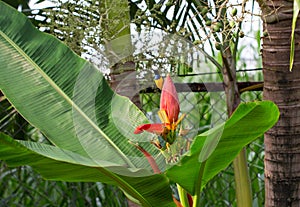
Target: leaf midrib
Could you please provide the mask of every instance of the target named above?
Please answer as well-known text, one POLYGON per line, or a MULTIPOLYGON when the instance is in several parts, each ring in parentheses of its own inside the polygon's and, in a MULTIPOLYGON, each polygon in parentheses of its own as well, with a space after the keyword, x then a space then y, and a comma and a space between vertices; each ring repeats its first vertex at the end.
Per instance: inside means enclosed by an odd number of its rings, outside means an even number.
POLYGON ((59 95, 74 109, 97 131, 102 135, 111 146, 117 150, 121 157, 130 167, 135 168, 135 166, 127 157, 117 146, 112 140, 110 140, 108 136, 90 119, 69 97, 58 87, 55 83, 38 65, 12 40, 4 33, 0 30, 0 34, 20 55, 21 56, 25 58, 38 72, 45 80, 46 82, 50 84, 59 95))

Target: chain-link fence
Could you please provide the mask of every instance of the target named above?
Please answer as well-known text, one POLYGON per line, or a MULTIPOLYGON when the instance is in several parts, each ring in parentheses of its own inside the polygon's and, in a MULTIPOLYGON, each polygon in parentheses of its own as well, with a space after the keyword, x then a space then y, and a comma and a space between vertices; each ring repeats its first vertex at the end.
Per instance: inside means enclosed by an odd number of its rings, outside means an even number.
MULTIPOLYGON (((73 183, 45 181, 29 167, 8 168, 4 162, 0 162, 0 178, 1 182, 0 197, 0 206, 104 206, 128 206, 121 191, 114 187, 97 183, 73 183)), ((179 92, 179 98, 181 103, 186 106, 186 110, 194 111, 189 116, 197 115, 195 119, 199 119, 199 123, 197 123, 198 134, 208 129, 214 124, 226 119, 226 108, 225 95, 224 91, 217 91, 211 92, 190 90, 190 92, 179 92)), ((6 133, 14 138, 19 139, 47 142, 41 133, 20 116, 1 93, 0 96, 0 131, 6 133)), ((202 206, 236 206, 233 166, 229 166, 228 168, 219 174, 212 180, 208 183, 203 192, 202 206)), ((263 159, 264 153, 263 138, 261 137, 247 147, 248 163, 252 186, 254 206, 264 206, 264 172, 263 159)), ((145 113, 149 114, 159 107, 159 102, 160 94, 158 90, 139 93, 140 97, 142 108, 145 113)), ((260 87, 254 91, 246 91, 241 94, 241 98, 244 102, 248 101, 261 100, 263 95, 260 87)))
MULTIPOLYGON (((212 127, 215 123, 219 123, 227 119, 225 91, 224 93, 222 83, 194 83, 194 85, 188 84, 191 88, 191 92, 179 92, 180 105, 182 106, 189 105, 189 112, 187 112, 190 116, 198 112, 197 118, 198 120, 198 134, 212 127), (205 85, 210 88, 211 92, 206 91, 205 85), (193 101, 191 101, 191 93, 192 97, 193 101)), ((229 207, 236 206, 235 190, 235 186, 233 166, 231 165, 228 167, 209 182, 203 191, 202 196, 201 206, 208 207, 220 206, 229 207)), ((264 206, 264 152, 263 137, 259 137, 256 141, 247 146, 248 165, 252 188, 253 202, 253 206, 259 207, 264 206)), ((240 91, 244 91, 241 94, 241 101, 244 102, 257 101, 262 100, 262 82, 244 82, 239 84, 241 87, 240 91), (251 89, 251 91, 247 91, 247 89, 251 89)), ((160 93, 156 90, 147 89, 142 91, 145 93, 140 94, 142 102, 142 108, 145 112, 153 114, 153 109, 159 108, 159 101, 160 93)), ((262 77, 256 77, 255 80, 260 80, 262 77)), ((179 84, 176 88, 180 88, 179 84)))

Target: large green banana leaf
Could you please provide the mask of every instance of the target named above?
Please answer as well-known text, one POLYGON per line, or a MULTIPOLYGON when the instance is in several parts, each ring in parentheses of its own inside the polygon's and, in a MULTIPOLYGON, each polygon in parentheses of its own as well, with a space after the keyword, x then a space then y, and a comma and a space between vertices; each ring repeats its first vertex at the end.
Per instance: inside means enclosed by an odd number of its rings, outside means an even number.
MULTIPOLYGON (((1 2, 0 30, 0 59, 1 63, 0 78, 0 88, 19 112, 33 125, 40 129, 55 146, 72 151, 84 156, 88 156, 97 161, 106 160, 133 168, 143 168, 149 166, 143 154, 132 145, 128 144, 128 138, 144 140, 148 139, 132 133, 138 124, 147 122, 146 118, 139 109, 126 98, 116 95, 110 88, 99 71, 86 61, 80 58, 55 38, 36 30, 25 16, 1 2)), ((154 154, 157 150, 153 146, 145 142, 143 146, 147 151, 154 154)))
MULTIPOLYGON (((165 206, 172 205, 171 191, 164 175, 153 175, 149 164, 143 154, 132 145, 128 143, 128 139, 143 141, 139 144, 153 155, 159 152, 149 143, 149 137, 132 134, 135 128, 139 124, 147 122, 146 118, 139 109, 126 98, 116 95, 110 88, 99 71, 89 63, 79 57, 66 46, 53 37, 37 30, 25 16, 4 3, 0 2, 0 85, 1 90, 17 110, 34 126, 41 130, 47 137, 54 147, 33 143, 22 143, 23 147, 19 145, 14 145, 12 139, 9 149, 17 148, 25 153, 24 159, 20 159, 20 156, 15 157, 15 161, 20 160, 19 164, 33 164, 38 171, 47 178, 52 178, 58 180, 74 180, 77 176, 78 180, 90 180, 106 182, 117 184, 125 190, 124 186, 134 189, 142 182, 144 187, 138 189, 143 197, 128 193, 147 207, 147 203, 156 206, 156 192, 165 192, 165 206), (99 168, 97 177, 96 171, 92 170, 93 174, 85 174, 90 178, 84 178, 83 166, 90 168, 99 168), (24 161, 32 155, 42 161, 34 163, 24 161), (62 174, 64 167, 72 166, 72 175, 62 174), (151 185, 151 183, 163 183, 158 186, 151 185), (111 177, 107 178, 108 171, 111 177), (121 180, 117 176, 123 176, 121 180), (48 174, 54 173, 52 177, 48 174)), ((14 153, 10 155, 5 152, 0 157, 5 160, 14 157, 14 153)), ((2 143, 1 148, 5 149, 7 143, 2 143)))
POLYGON ((252 102, 240 105, 228 120, 224 123, 204 133, 197 136, 194 141, 188 154, 176 165, 171 167, 166 173, 168 177, 175 182, 179 183, 183 187, 190 193, 194 195, 196 191, 203 188, 208 181, 228 166, 242 149, 245 146, 256 139, 275 124, 279 117, 279 111, 277 107, 273 102, 267 101, 261 102, 252 102))
MULTIPOLYGON (((169 181, 166 177, 159 174, 149 176, 137 177, 130 177, 119 175, 112 173, 114 167, 118 168, 120 167, 110 163, 103 163, 103 166, 107 164, 111 167, 104 168, 99 166, 99 163, 95 163, 92 159, 85 157, 73 152, 45 144, 23 141, 18 142, 3 133, 0 133, 0 157, 3 159, 12 167, 23 165, 30 165, 45 178, 51 180, 60 180, 74 182, 95 182, 99 181, 118 186, 128 194, 139 201, 144 206, 173 206, 171 198, 171 192, 169 186, 169 181), (153 183, 155 183, 155 187, 153 187, 153 183)), ((144 175, 140 170, 135 173, 144 175)), ((124 172, 129 169, 123 168, 124 172)))

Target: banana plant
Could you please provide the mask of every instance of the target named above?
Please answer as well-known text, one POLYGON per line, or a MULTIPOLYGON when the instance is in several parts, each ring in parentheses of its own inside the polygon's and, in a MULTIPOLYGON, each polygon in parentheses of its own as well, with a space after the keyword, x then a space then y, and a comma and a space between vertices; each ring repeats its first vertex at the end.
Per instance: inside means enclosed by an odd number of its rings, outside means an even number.
POLYGON ((270 101, 254 102, 240 105, 229 119, 224 123, 195 137, 189 151, 182 155, 178 162, 167 165, 161 152, 151 142, 154 136, 149 133, 134 134, 136 128, 143 124, 149 123, 146 117, 128 98, 115 94, 111 89, 100 72, 91 64, 78 56, 65 45, 55 38, 36 29, 24 15, 0 1, 0 67, 0 89, 15 108, 27 121, 41 131, 47 138, 50 144, 14 139, 4 133, 0 133, 0 159, 5 161, 11 167, 28 165, 41 174, 45 179, 75 182, 101 182, 116 185, 122 190, 129 199, 143 206, 199 206, 201 190, 207 182, 230 164, 242 148, 257 138, 274 125, 279 117, 279 113, 276 105, 270 101), (193 197, 193 204, 183 201, 183 196, 180 205, 170 186, 176 183, 183 191, 193 197), (149 158, 158 165, 159 171, 153 171, 149 158))

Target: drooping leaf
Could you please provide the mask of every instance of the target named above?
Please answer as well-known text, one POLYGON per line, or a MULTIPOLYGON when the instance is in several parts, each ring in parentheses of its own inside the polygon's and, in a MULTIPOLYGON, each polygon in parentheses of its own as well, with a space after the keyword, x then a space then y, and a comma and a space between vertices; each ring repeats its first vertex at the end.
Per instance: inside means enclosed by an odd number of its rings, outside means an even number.
MULTIPOLYGON (((24 15, 4 3, 0 2, 0 85, 0 89, 12 104, 25 119, 43 132, 54 146, 51 147, 35 143, 28 143, 16 144, 11 140, 8 148, 2 148, 6 152, 1 154, 1 159, 6 160, 13 165, 19 160, 18 165, 31 165, 42 173, 44 177, 57 180, 74 181, 86 181, 82 175, 89 168, 103 169, 95 180, 120 185, 122 181, 132 188, 136 188, 135 183, 160 183, 162 179, 167 179, 162 175, 149 176, 151 168, 144 155, 128 142, 129 138, 132 142, 141 141, 140 145, 150 153, 155 154, 159 152, 150 144, 148 135, 139 136, 133 134, 135 127, 141 123, 146 123, 147 119, 143 114, 129 99, 117 95, 112 91, 99 71, 89 63, 78 56, 54 37, 38 31, 24 15), (67 168, 72 166, 73 174, 78 169, 79 176, 62 173, 67 168), (35 158, 47 157, 47 162, 41 161, 34 162, 30 157, 33 153, 35 158), (21 151, 25 155, 23 159, 14 153, 21 151), (95 166, 90 166, 90 161, 94 162, 95 166), (118 176, 123 179, 117 181, 118 176), (70 154, 72 163, 68 158, 70 154)), ((127 192, 131 196, 155 205, 151 200, 156 198, 156 188, 139 188, 142 198, 127 192)), ((171 194, 167 182, 161 182, 164 190, 165 203, 172 203, 171 194)), ((7 143, 2 142, 4 147, 7 143)))
POLYGON ((171 167, 165 174, 173 181, 179 184, 186 189, 189 193, 194 194, 197 188, 203 188, 207 182, 230 164, 244 146, 245 146, 260 136, 277 122, 279 115, 278 107, 273 103, 269 101, 264 101, 262 102, 253 102, 240 105, 233 114, 230 119, 223 124, 208 131, 196 137, 190 151, 178 164, 171 167), (203 175, 201 182, 196 182, 200 179, 201 173, 200 168, 204 167, 203 175), (201 185, 197 187, 197 183, 201 185))
POLYGON ((84 157, 71 151, 44 144, 26 141, 17 142, 17 141, 2 133, 0 133, 0 155, 1 159, 5 160, 9 166, 14 167, 24 165, 30 165, 45 178, 51 180, 59 180, 73 182, 103 182, 119 186, 123 190, 131 196, 140 201, 143 206, 173 206, 170 187, 169 186, 168 179, 162 174, 151 175, 145 176, 143 170, 139 170, 134 173, 144 175, 140 178, 123 176, 115 174, 110 171, 111 168, 120 168, 119 171, 126 171, 130 170, 123 166, 113 166, 111 162, 103 163, 101 164, 111 166, 107 168, 102 167, 92 159, 84 157), (152 184, 156 182, 156 186, 152 184))

